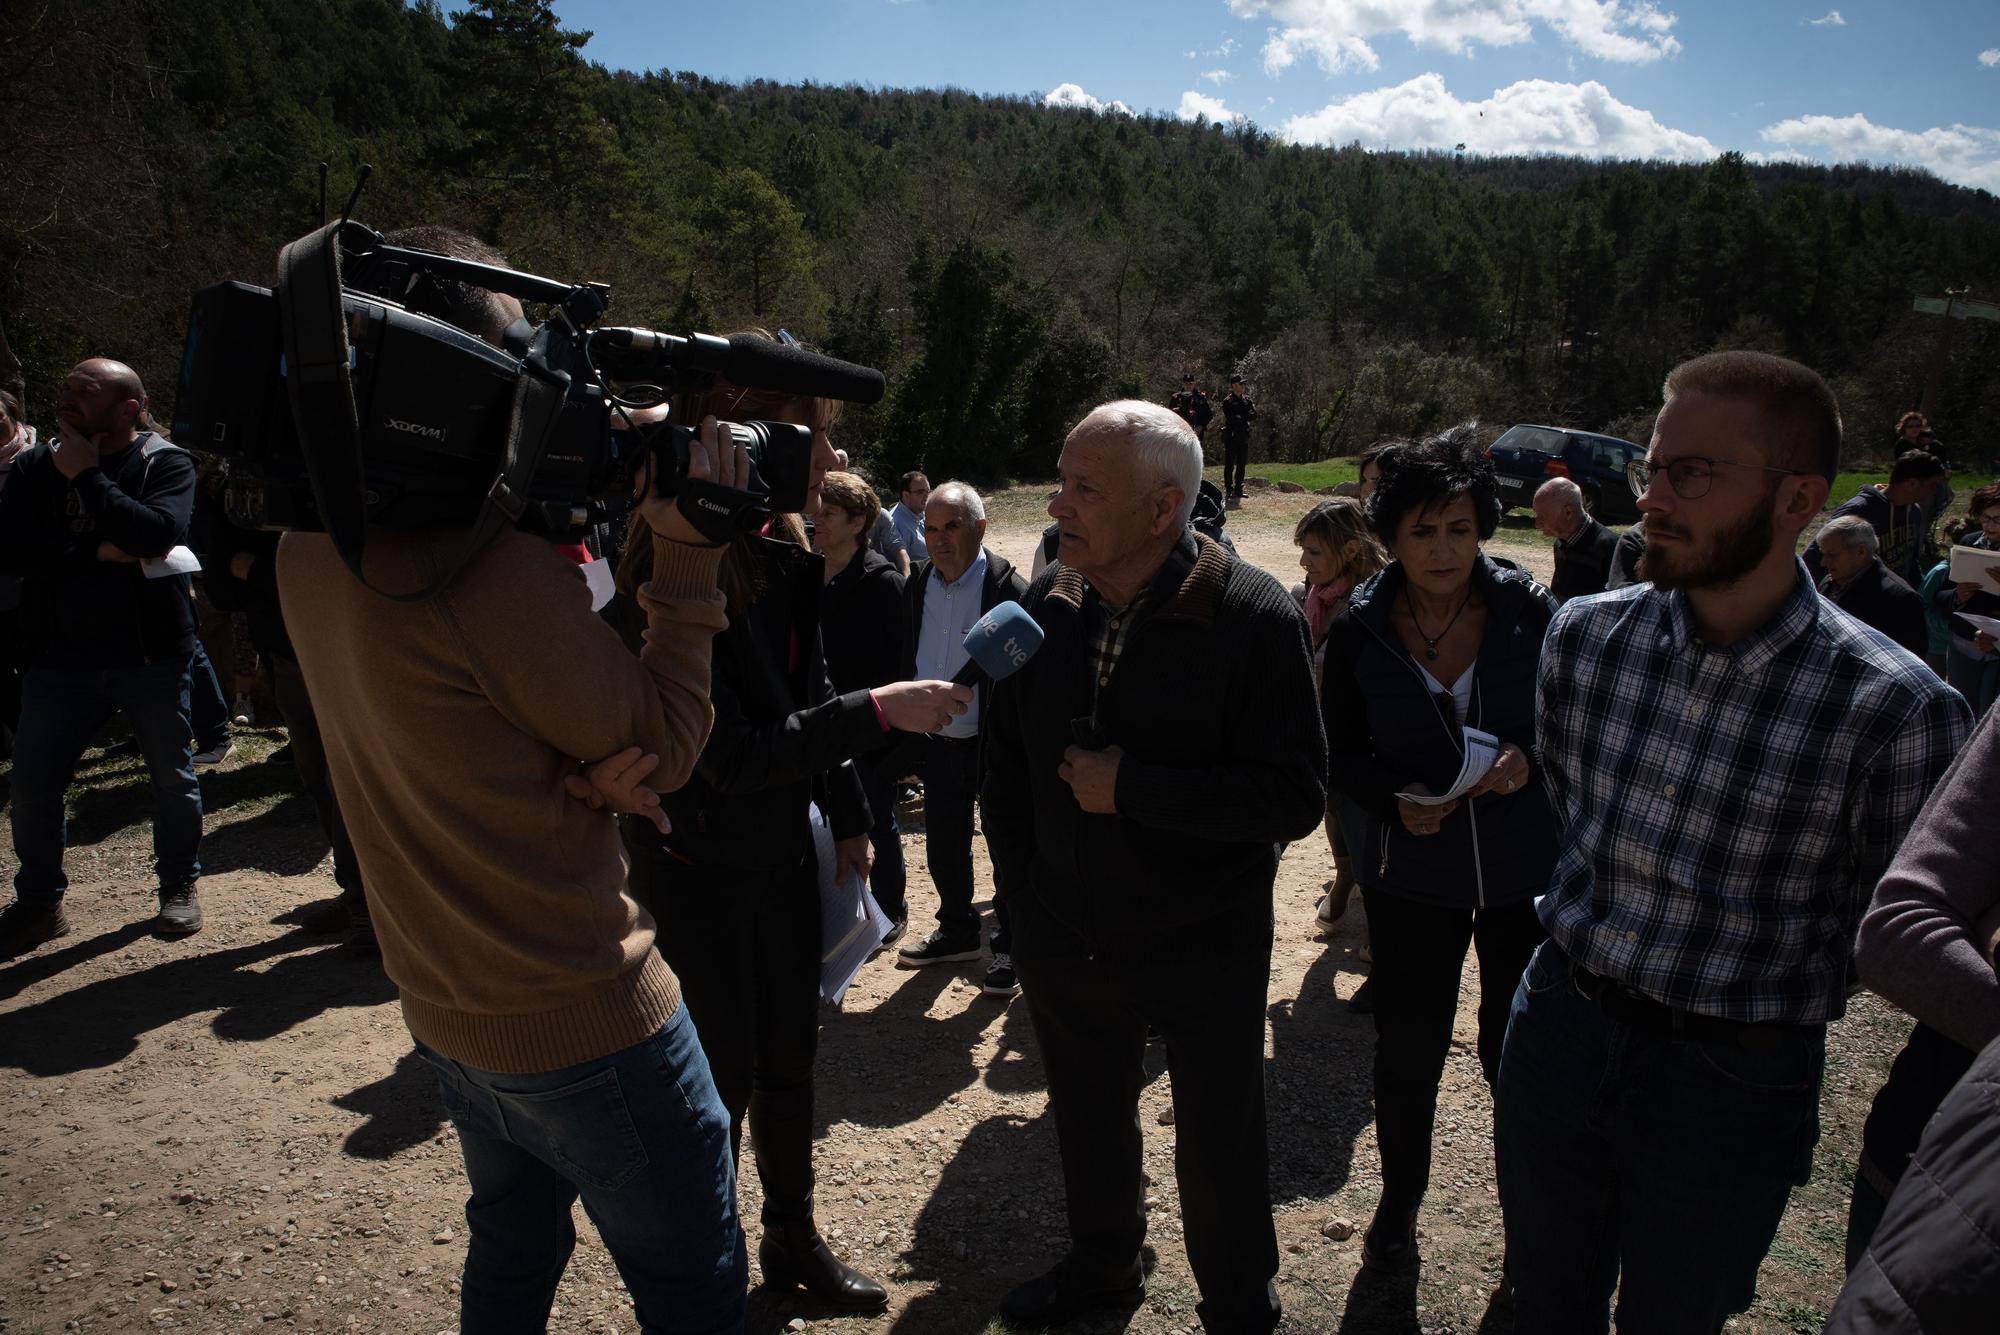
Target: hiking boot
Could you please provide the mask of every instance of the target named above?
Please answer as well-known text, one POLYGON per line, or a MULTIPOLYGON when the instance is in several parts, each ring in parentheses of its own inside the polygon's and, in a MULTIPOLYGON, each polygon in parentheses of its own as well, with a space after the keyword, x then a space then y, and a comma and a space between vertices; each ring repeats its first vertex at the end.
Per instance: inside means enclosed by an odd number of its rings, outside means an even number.
POLYGON ((977 930, 970 936, 948 934, 944 928, 934 930, 915 946, 905 947, 898 951, 898 963, 906 967, 922 967, 934 964, 963 962, 977 960, 981 954, 980 939, 977 930))
POLYGON ((1006 998, 1011 998, 1019 993, 1020 985, 1009 954, 1002 952, 996 952, 986 973, 982 988, 984 995, 1006 998))
POLYGON ((0 911, 0 959, 10 959, 28 952, 40 944, 68 934, 71 928, 61 899, 40 906, 17 900, 0 911))
POLYGON ((192 882, 173 887, 162 887, 159 893, 159 912, 154 923, 154 931, 167 936, 185 936, 198 932, 203 927, 203 916, 195 886, 192 882))

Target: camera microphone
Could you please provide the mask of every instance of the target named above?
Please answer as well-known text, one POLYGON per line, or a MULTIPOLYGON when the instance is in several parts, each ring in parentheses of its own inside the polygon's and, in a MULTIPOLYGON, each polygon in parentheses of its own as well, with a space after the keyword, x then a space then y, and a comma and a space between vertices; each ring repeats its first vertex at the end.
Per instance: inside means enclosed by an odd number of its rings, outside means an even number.
POLYGON ((968 662, 950 679, 954 685, 975 686, 984 682, 999 682, 1025 666, 1041 646, 1045 633, 1016 601, 1009 600, 994 607, 976 622, 962 641, 969 655, 968 662))
POLYGON ((882 372, 751 334, 733 334, 726 339, 704 333, 683 337, 637 328, 609 327, 592 330, 590 342, 651 359, 671 368, 713 373, 737 385, 864 404, 879 402, 886 391, 882 372))

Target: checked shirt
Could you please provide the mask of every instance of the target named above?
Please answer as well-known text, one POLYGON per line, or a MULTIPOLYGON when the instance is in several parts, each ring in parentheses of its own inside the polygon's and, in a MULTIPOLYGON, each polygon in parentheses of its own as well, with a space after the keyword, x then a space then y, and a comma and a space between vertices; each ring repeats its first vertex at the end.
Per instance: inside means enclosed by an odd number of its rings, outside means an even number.
POLYGON ((1674 1008, 1743 1022, 1820 1023, 1839 1017, 1857 920, 1915 815, 1967 736, 1971 720, 1965 703, 1919 660, 1819 597, 1802 566, 1794 593, 1768 625, 1726 648, 1699 641, 1685 596, 1642 584, 1570 602, 1556 615, 1543 649, 1538 690, 1538 743, 1559 829, 1559 860, 1539 912, 1553 940, 1581 966, 1674 1008))

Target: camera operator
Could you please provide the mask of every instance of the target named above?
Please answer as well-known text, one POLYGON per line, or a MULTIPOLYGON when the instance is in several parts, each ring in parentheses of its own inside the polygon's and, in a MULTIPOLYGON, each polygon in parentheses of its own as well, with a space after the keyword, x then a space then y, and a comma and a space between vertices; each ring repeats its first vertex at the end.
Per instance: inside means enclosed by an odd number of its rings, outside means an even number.
MULTIPOLYGON (((313 609, 287 626, 322 729, 329 771, 364 876, 385 970, 396 983, 418 1052, 437 1073, 471 1184, 461 1324, 468 1331, 542 1329, 574 1242, 571 1206, 580 1194, 632 1297, 644 1331, 740 1331, 747 1271, 721 1106, 677 979, 655 947, 655 922, 627 898, 615 824, 564 793, 576 758, 603 758, 632 743, 660 758, 649 782, 668 787, 685 779, 708 733, 708 642, 724 623, 716 576, 723 549, 707 545, 674 501, 653 496, 644 470, 633 538, 650 555, 650 581, 637 591, 646 644, 636 661, 593 611, 582 571, 545 539, 506 527, 432 599, 403 603, 379 596, 349 572, 327 534, 288 533, 277 552, 278 589, 285 606, 313 609)), ((363 570, 379 589, 419 589, 449 568, 465 539, 461 527, 376 529, 369 534, 363 570)), ((431 282, 418 309, 498 344, 519 303, 455 282, 431 282)), ((746 452, 705 423, 690 451, 689 476, 741 489, 747 477, 746 452)), ((493 264, 505 262, 470 238, 428 227, 389 240, 493 264)))
MULTIPOLYGON (((809 549, 799 515, 782 514, 730 543, 719 572, 729 623, 714 639, 710 692, 716 721, 691 779, 662 798, 671 833, 635 819, 624 820, 633 896, 661 922, 661 945, 703 1024, 703 1040, 739 1146, 746 1114, 764 1195, 759 1262, 769 1283, 799 1286, 841 1311, 875 1311, 887 1303, 883 1286, 837 1259, 817 1232, 813 1214, 814 1062, 818 1036, 822 917, 808 803, 820 805, 835 841, 838 877, 869 872, 871 817, 854 759, 883 744, 889 731, 936 732, 966 709, 972 691, 940 681, 902 682, 836 696, 826 674, 820 625, 823 558, 809 549)), ((825 474, 838 463, 827 434, 837 403, 722 384, 675 404, 681 422, 709 415, 787 421, 814 429, 807 513, 819 511, 825 474)), ((632 542, 618 576, 621 592, 630 593, 649 573, 658 549, 632 542)))

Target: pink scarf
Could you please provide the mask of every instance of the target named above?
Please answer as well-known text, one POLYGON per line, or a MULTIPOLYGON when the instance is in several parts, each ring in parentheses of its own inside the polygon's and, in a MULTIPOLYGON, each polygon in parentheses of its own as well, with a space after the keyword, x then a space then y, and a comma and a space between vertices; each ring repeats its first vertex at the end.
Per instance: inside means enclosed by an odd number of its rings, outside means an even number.
POLYGON ((1328 624, 1343 607, 1356 581, 1352 576, 1341 576, 1326 584, 1308 587, 1305 607, 1313 643, 1317 645, 1324 635, 1328 624))
POLYGON ((9 470, 16 458, 26 448, 35 442, 31 430, 24 425, 17 425, 16 430, 10 438, 0 444, 0 470, 9 470))

